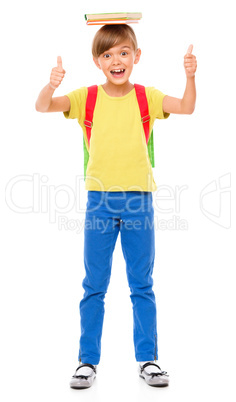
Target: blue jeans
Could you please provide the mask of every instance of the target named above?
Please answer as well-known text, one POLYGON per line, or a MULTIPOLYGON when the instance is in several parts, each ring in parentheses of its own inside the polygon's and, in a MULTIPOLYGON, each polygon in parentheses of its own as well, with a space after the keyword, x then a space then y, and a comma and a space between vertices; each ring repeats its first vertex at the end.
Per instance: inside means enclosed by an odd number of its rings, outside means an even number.
POLYGON ((133 306, 133 337, 135 352, 135 357, 137 361, 157 360, 157 340, 156 307, 152 276, 155 256, 155 240, 154 213, 152 192, 131 191, 117 192, 88 191, 88 198, 86 208, 84 235, 84 261, 86 275, 82 284, 85 292, 80 303, 81 332, 79 358, 82 362, 96 365, 100 362, 102 333, 104 314, 104 299, 110 281, 113 253, 118 235, 120 231, 122 251, 126 264, 127 277, 130 289, 130 295, 133 306))

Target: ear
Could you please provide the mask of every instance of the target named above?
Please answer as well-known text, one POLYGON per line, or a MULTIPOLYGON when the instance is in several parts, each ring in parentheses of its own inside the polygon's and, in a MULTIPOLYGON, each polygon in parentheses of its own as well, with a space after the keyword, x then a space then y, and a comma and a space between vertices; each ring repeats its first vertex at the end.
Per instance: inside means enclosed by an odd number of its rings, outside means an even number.
POLYGON ((141 48, 137 49, 135 56, 134 63, 135 64, 137 64, 139 62, 141 55, 141 49, 139 49, 141 48))
POLYGON ((96 66, 100 69, 101 69, 100 63, 98 58, 93 57, 93 60, 96 66))

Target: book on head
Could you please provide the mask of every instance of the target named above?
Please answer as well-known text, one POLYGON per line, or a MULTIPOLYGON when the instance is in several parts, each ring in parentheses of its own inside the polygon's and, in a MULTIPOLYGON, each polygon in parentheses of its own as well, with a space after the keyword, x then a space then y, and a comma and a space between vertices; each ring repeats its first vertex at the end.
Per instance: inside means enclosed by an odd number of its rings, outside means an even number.
POLYGON ((130 13, 124 12, 122 13, 105 13, 89 14, 85 14, 85 18, 87 26, 88 25, 95 25, 114 24, 121 24, 138 23, 138 22, 142 17, 142 13, 130 13))

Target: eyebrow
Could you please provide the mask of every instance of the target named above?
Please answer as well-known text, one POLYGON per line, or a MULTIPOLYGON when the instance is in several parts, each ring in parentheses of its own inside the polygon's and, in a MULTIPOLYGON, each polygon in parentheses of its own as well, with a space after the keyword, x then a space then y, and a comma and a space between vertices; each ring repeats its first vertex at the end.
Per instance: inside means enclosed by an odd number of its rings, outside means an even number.
MULTIPOLYGON (((127 45, 128 46, 124 45, 126 46, 122 46, 121 45, 120 50, 123 49, 128 48, 126 49, 131 49, 131 47, 127 45)), ((109 49, 102 54, 105 54, 109 52, 111 48, 109 49)))

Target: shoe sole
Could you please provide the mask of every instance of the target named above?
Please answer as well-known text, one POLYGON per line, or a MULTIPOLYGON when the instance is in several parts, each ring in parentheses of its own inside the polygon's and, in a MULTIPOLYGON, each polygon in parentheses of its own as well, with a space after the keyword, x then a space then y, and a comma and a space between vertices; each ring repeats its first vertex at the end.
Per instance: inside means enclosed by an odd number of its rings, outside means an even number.
POLYGON ((143 379, 144 379, 149 386, 156 387, 165 387, 169 386, 169 382, 156 384, 150 384, 146 381, 145 377, 144 377, 141 375, 138 376, 143 379))
POLYGON ((76 385, 76 383, 72 384, 74 383, 70 384, 70 388, 75 389, 85 389, 90 388, 93 384, 94 381, 96 377, 94 377, 93 382, 89 385, 83 385, 85 386, 81 385, 76 385))

